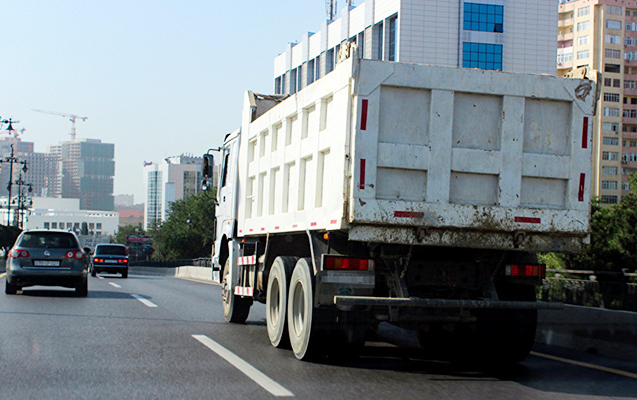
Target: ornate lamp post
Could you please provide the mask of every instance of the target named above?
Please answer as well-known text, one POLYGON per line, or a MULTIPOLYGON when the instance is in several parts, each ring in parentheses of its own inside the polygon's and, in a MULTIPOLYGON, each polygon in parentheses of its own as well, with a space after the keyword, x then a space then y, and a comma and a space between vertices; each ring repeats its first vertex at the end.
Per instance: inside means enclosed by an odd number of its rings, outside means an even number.
MULTIPOLYGON (((15 157, 14 156, 14 143, 11 143, 11 155, 3 159, 0 159, 0 163, 10 163, 9 176, 9 180, 7 188, 8 192, 7 205, 7 226, 10 226, 11 220, 10 216, 11 212, 11 199, 12 195, 13 175, 13 164, 18 163, 23 165, 22 170, 26 173, 28 169, 26 160, 22 161, 15 157)), ((7 131, 9 131, 9 136, 13 135, 14 129, 12 123, 17 123, 20 121, 14 121, 10 118, 9 120, 4 120, 0 121, 0 123, 8 123, 7 131)))
POLYGON ((32 184, 24 181, 21 173, 18 180, 14 182, 18 187, 18 197, 11 202, 15 204, 17 199, 17 213, 14 213, 14 225, 20 227, 18 228, 23 229, 24 223, 24 218, 27 208, 31 206, 33 203, 32 199, 28 195, 33 191, 32 184))

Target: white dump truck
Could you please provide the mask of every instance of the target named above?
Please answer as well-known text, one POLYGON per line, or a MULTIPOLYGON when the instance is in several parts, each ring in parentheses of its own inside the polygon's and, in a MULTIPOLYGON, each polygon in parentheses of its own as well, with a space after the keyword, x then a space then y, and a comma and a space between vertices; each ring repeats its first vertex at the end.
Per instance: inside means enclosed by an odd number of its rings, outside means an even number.
POLYGON ((580 79, 378 61, 360 59, 355 55, 342 60, 332 72, 291 96, 246 93, 240 129, 227 135, 215 161, 210 151, 204 157, 204 187, 210 186, 213 163, 219 163, 213 269, 213 280, 222 284, 223 310, 227 321, 243 323, 254 301, 266 304, 267 333, 273 347, 290 346, 298 359, 359 348, 382 320, 416 332, 423 348, 461 357, 485 357, 514 363, 527 357, 534 340, 538 308, 556 308, 557 304, 536 302, 535 287, 541 283, 546 267, 537 263, 536 252, 578 252, 589 240, 591 171, 592 121, 597 96, 597 74, 585 70, 580 79))

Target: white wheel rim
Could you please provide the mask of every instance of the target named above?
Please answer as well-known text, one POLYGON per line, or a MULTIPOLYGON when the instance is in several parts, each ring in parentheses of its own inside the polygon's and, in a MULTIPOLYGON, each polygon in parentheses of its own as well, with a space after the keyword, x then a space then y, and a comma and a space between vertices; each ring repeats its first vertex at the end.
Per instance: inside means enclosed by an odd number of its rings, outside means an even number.
POLYGON ((297 336, 301 336, 304 330, 305 312, 305 305, 304 290, 302 282, 297 282, 294 289, 294 293, 292 309, 293 321, 293 327, 294 331, 297 336))
POLYGON ((278 279, 274 278, 269 293, 269 321, 271 326, 277 326, 279 322, 280 317, 281 299, 279 295, 280 287, 278 279))

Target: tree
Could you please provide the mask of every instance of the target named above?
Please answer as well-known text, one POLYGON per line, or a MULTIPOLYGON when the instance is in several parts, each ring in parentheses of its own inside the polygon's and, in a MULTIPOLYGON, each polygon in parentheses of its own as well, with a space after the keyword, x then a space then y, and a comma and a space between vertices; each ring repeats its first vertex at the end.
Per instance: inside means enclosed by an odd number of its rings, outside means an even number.
POLYGON ((214 215, 215 211, 214 196, 214 190, 210 193, 199 193, 171 203, 167 220, 161 224, 154 224, 149 227, 148 233, 153 239, 156 250, 152 258, 165 259, 186 259, 210 256, 213 243, 214 215))
POLYGON ((5 252, 13 246, 17 238, 22 231, 18 228, 14 226, 10 226, 0 225, 0 245, 5 251, 5 252))
POLYGON ((126 244, 126 236, 133 235, 145 235, 146 233, 142 228, 141 223, 135 225, 130 225, 120 226, 116 235, 110 240, 114 243, 122 244, 126 244))

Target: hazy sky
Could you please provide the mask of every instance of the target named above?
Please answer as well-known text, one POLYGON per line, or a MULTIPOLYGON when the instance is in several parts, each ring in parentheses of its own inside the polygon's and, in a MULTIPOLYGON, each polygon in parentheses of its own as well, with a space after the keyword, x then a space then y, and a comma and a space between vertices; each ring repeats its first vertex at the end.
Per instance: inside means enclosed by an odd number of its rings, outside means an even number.
POLYGON ((144 161, 160 162, 166 157, 189 153, 200 156, 210 148, 219 146, 225 134, 239 127, 244 91, 251 90, 261 93, 273 93, 273 60, 291 42, 300 41, 305 32, 318 30, 326 18, 325 0, 222 1, 214 0, 75 0, 2 0, 0 8, 3 17, 0 26, 0 117, 20 120, 15 129, 25 128, 23 140, 35 143, 35 152, 45 152, 46 146, 70 139, 71 123, 67 118, 31 111, 41 109, 89 117, 85 122, 77 121, 77 137, 98 139, 115 145, 116 172, 114 186, 114 194, 135 194, 135 202, 143 202, 142 169, 144 161))

